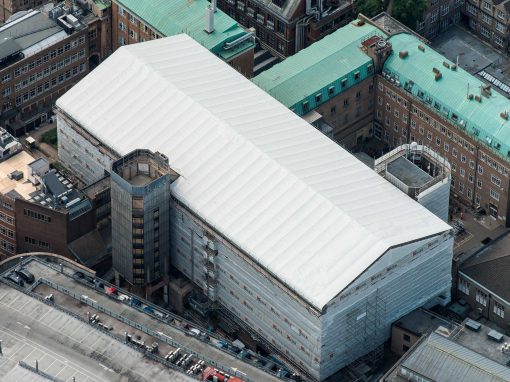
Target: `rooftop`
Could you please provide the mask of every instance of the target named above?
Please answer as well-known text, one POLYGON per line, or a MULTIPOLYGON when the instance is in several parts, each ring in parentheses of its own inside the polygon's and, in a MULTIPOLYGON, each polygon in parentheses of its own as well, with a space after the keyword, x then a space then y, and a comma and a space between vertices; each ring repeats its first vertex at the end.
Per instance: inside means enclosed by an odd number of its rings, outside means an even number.
POLYGON ((205 23, 205 8, 211 4, 206 0, 196 0, 192 1, 184 0, 117 0, 116 2, 130 13, 140 18, 163 36, 171 36, 183 33, 187 34, 213 53, 227 60, 240 53, 253 48, 254 44, 250 39, 230 49, 224 49, 225 43, 233 41, 247 33, 236 21, 219 9, 214 13, 214 30, 211 34, 204 31, 205 23))
POLYGON ((149 359, 143 354, 67 313, 56 309, 9 286, 0 282, 0 337, 2 341, 2 353, 0 371, 3 381, 43 382, 49 380, 19 366, 20 360, 35 368, 35 360, 39 361, 39 369, 61 381, 70 381, 73 376, 80 382, 97 382, 134 380, 142 382, 148 382, 160 380, 169 380, 179 382, 187 382, 196 380, 149 359))
POLYGON ((38 50, 34 48, 41 44, 46 44, 59 41, 67 37, 67 33, 52 19, 42 12, 34 10, 29 12, 23 16, 5 24, 0 27, 0 60, 14 53, 21 51, 25 57, 35 53, 38 50), (14 44, 20 49, 13 50, 12 45, 14 44))
POLYGON ((422 186, 434 178, 419 167, 406 158, 402 156, 395 160, 388 163, 387 166, 386 171, 390 173, 406 185, 413 188, 418 188, 422 186))
POLYGON ((489 245, 485 250, 481 251, 463 263, 460 268, 461 272, 487 288, 494 294, 507 301, 510 301, 510 280, 507 275, 510 274, 510 235, 507 235, 489 245))
POLYGON ((403 87, 417 97, 428 103, 430 108, 487 146, 500 155, 506 157, 510 155, 510 124, 509 120, 510 100, 494 90, 489 92, 486 96, 481 94, 484 83, 461 68, 457 68, 454 63, 421 42, 416 36, 405 33, 400 33, 388 38, 393 46, 393 52, 385 62, 384 69, 386 73, 395 77, 403 87), (401 51, 408 51, 407 56, 399 57, 401 51), (439 77, 435 72, 440 72, 439 77), (472 93, 472 97, 467 96, 472 93))
POLYGON ((29 164, 34 161, 33 157, 25 151, 22 151, 17 154, 0 163, 0 194, 6 194, 13 190, 22 197, 27 200, 31 199, 31 194, 37 190, 35 185, 27 179, 27 169, 29 164), (15 171, 19 171, 23 172, 23 179, 17 180, 8 176, 15 171))
MULTIPOLYGON (((385 37, 385 33, 370 24, 353 21, 315 43, 260 74, 254 78, 253 82, 286 106, 290 108, 311 95, 315 94, 327 86, 335 86, 340 89, 339 80, 361 67, 372 62, 371 58, 360 49, 362 41, 376 34, 385 37)), ((348 83, 349 88, 355 83, 348 83)))
POLYGON ((402 367, 397 367, 389 377, 385 378, 385 381, 397 382, 409 380, 410 373, 438 382, 462 381, 467 382, 502 382, 510 380, 510 369, 506 365, 502 365, 485 357, 482 353, 478 353, 463 346, 448 338, 434 332, 425 338, 403 356, 398 364, 402 367), (407 375, 403 374, 407 371, 407 375))
POLYGON ((173 196, 264 267, 310 304, 320 310, 391 247, 450 231, 449 226, 406 195, 222 61, 185 34, 122 47, 57 101, 57 107, 117 155, 122 156, 140 147, 166 154, 172 167, 181 175, 171 186, 173 196))
POLYGON ((244 373, 250 380, 274 382, 280 380, 260 368, 263 364, 256 364, 234 352, 230 352, 225 345, 232 343, 210 333, 208 338, 188 335, 192 329, 205 333, 205 329, 170 313, 163 309, 108 283, 74 263, 55 258, 51 264, 34 257, 23 259, 23 267, 34 275, 35 281, 32 285, 25 284, 24 293, 4 284, 4 277, 15 264, 5 266, 0 277, 0 337, 3 341, 3 356, 17 360, 15 353, 24 346, 28 352, 22 352, 17 356, 26 357, 32 346, 43 349, 42 353, 35 351, 32 357, 24 359, 33 366, 33 360, 38 358, 40 367, 46 372, 51 371, 67 381, 71 379, 68 373, 75 368, 87 376, 75 379, 80 382, 88 377, 90 381, 188 381, 193 380, 182 373, 201 360, 207 365, 216 362, 218 368, 225 370, 229 368, 244 373), (163 364, 164 356, 179 347, 182 355, 194 352, 192 363, 177 372, 163 364), (155 342, 159 345, 153 359, 144 348, 125 345, 125 333, 149 346, 155 342), (4 333, 11 329, 24 338, 29 340, 6 344, 4 333), (91 315, 97 314, 102 324, 106 326, 108 335, 96 324, 87 321, 87 311, 91 315), (40 301, 50 294, 54 297, 53 304, 46 304, 40 301), (82 278, 76 275, 77 270, 83 273, 82 278), (54 357, 61 361, 52 365, 54 357), (65 365, 65 359, 71 361, 65 365), (116 293, 111 293, 112 286, 116 293), (61 273, 59 263, 63 266, 61 273))
POLYGON ((441 326, 451 331, 455 328, 455 324, 440 317, 433 313, 423 309, 417 309, 399 319, 394 325, 405 330, 415 334, 415 335, 420 336, 427 334, 435 330, 440 326, 441 326))

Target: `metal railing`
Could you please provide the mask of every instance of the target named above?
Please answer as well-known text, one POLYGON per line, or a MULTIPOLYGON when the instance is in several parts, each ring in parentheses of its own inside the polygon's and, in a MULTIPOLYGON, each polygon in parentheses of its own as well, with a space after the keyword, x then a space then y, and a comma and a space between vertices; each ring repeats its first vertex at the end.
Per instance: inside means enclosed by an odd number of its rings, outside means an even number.
POLYGON ((37 367, 34 367, 28 364, 23 361, 19 361, 19 366, 28 370, 40 376, 53 382, 66 382, 53 376, 41 370, 37 367))

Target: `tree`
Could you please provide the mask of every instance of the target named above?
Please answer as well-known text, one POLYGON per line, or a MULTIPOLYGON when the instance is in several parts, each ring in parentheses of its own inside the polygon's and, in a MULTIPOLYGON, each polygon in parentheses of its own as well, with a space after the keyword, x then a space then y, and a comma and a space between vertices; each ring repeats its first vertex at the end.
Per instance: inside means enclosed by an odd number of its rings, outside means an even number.
POLYGON ((415 30, 418 22, 422 20, 423 15, 427 8, 427 0, 393 0, 392 7, 392 16, 398 20, 411 29, 415 30))
POLYGON ((371 18, 375 16, 384 10, 384 1, 378 0, 357 0, 354 4, 356 14, 357 13, 361 13, 367 17, 371 18))

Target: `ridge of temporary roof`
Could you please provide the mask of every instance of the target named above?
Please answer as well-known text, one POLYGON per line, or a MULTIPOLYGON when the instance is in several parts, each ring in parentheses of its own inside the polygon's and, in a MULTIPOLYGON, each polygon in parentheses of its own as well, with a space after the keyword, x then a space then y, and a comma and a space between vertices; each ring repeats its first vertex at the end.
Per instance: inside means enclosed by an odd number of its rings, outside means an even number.
POLYGON ((391 247, 448 231, 449 226, 360 162, 354 157, 186 35, 173 37, 122 47, 57 101, 57 106, 81 126, 121 156, 142 147, 168 155, 170 163, 181 175, 172 185, 172 195, 316 308, 321 309, 391 247))

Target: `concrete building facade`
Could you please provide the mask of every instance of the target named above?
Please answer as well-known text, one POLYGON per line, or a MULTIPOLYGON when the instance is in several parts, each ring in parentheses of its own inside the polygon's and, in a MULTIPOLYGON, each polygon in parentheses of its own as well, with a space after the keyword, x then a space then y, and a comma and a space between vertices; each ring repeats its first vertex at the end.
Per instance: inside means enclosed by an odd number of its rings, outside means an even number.
POLYGON ((140 288, 157 283, 168 276, 170 261, 170 238, 168 234, 170 227, 170 201, 168 197, 171 183, 178 176, 170 171, 168 164, 168 159, 157 153, 155 154, 147 150, 136 150, 114 162, 111 171, 111 188, 112 250, 112 260, 115 271, 119 273, 120 277, 131 285, 140 288))

